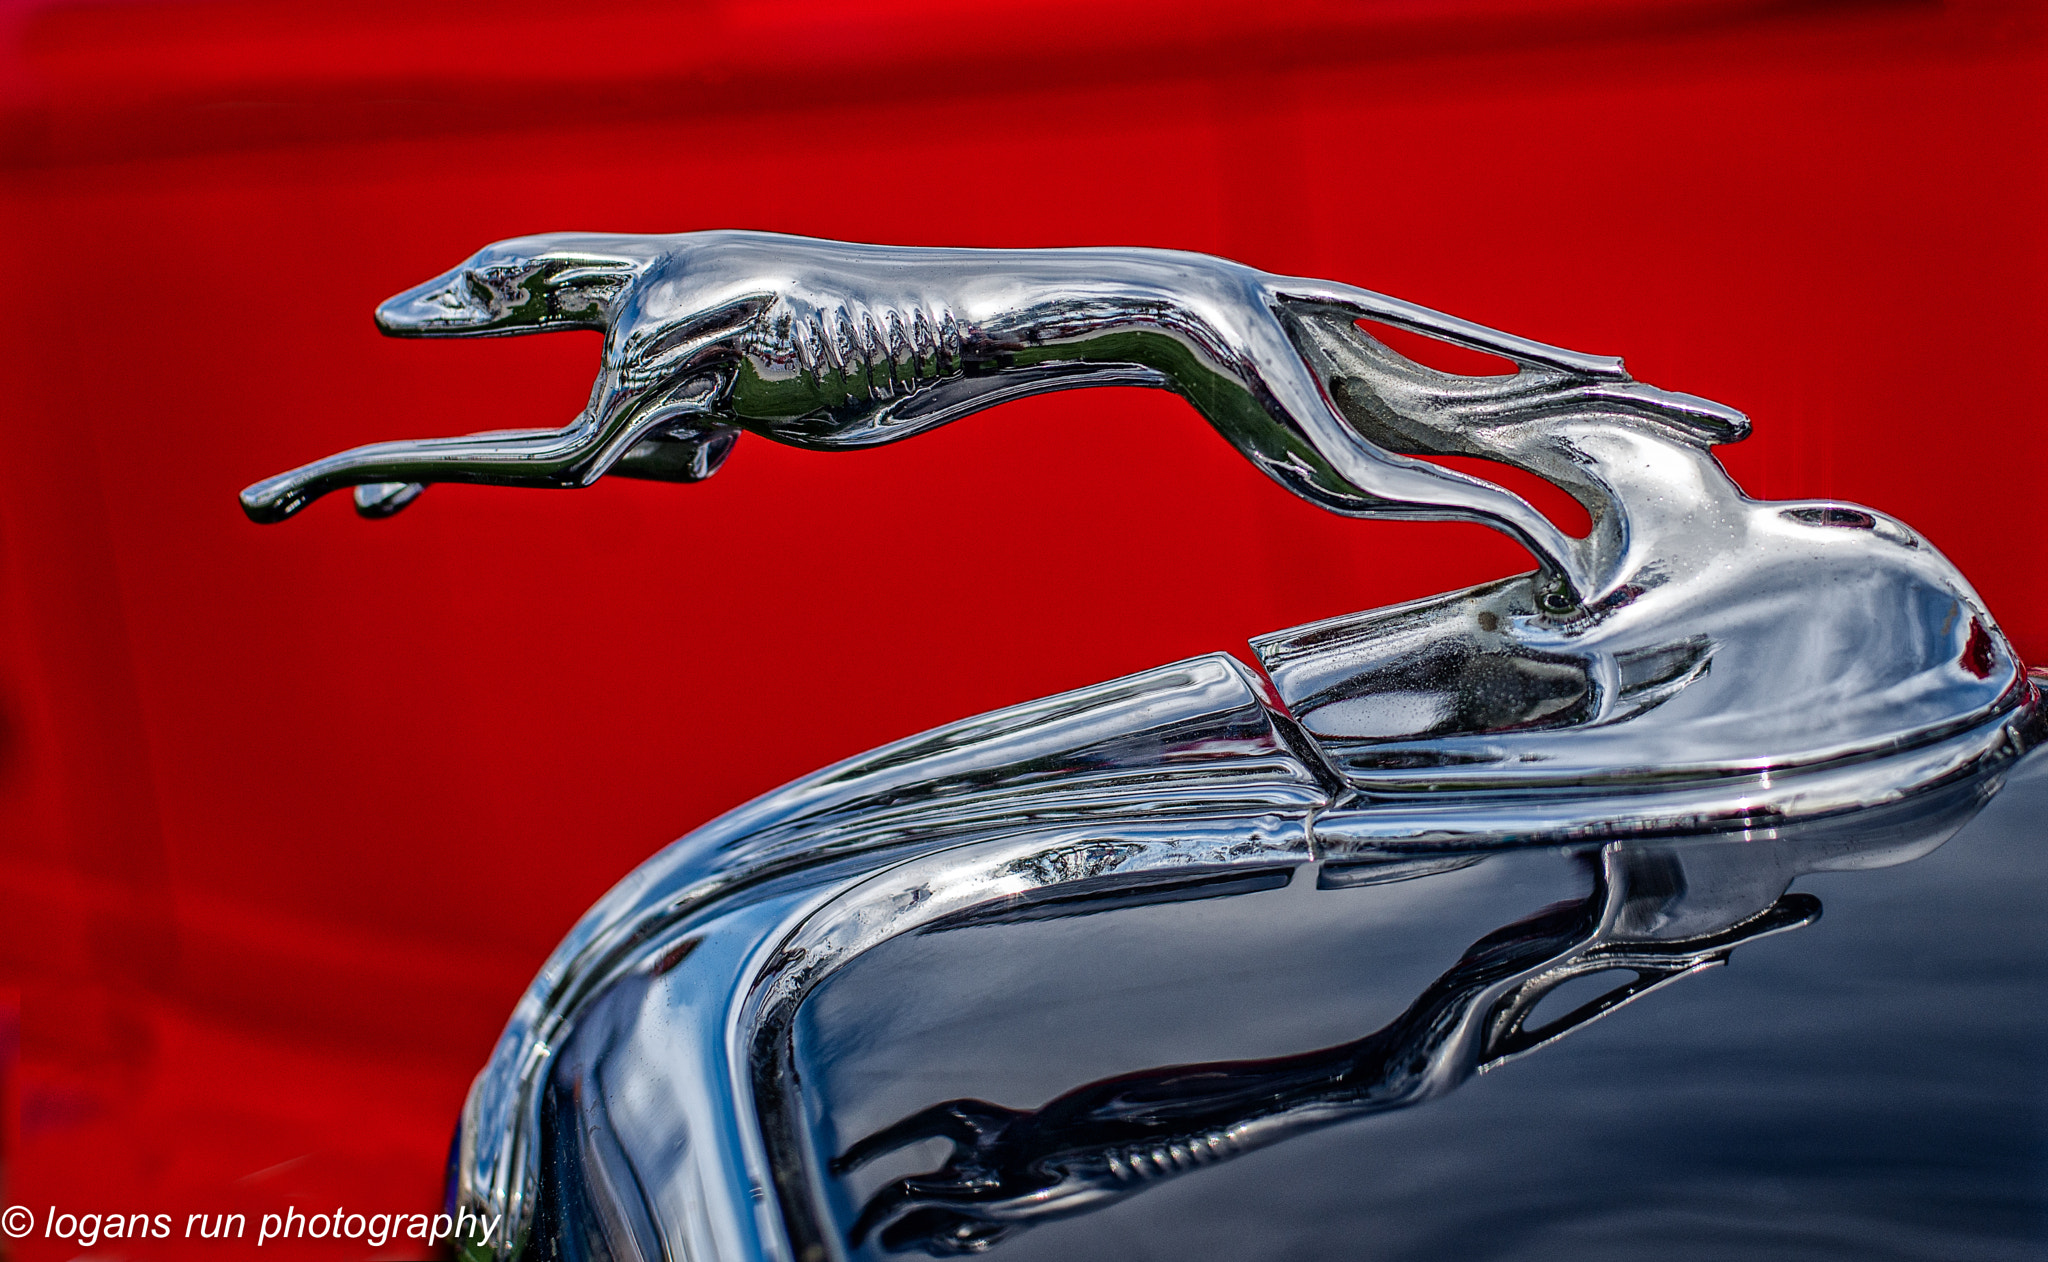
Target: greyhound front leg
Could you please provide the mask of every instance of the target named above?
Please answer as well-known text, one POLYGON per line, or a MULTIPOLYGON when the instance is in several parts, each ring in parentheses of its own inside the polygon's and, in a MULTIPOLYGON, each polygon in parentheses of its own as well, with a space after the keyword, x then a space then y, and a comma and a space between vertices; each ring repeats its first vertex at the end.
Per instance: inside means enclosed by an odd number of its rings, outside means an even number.
POLYGON ((351 486, 373 488, 358 498, 358 509, 371 517, 389 515, 411 501, 426 483, 447 482, 538 488, 576 488, 589 485, 627 459, 645 467, 632 471, 663 480, 699 480, 714 470, 731 444, 731 431, 708 417, 723 383, 706 374, 667 388, 648 391, 595 390, 593 404, 570 425, 560 430, 497 431, 467 436, 378 443, 345 451, 255 484, 240 493, 245 514, 258 523, 282 522, 325 493, 351 486), (672 443, 705 447, 685 461, 664 446, 672 443))
POLYGON ((563 487, 584 485, 586 466, 601 438, 599 427, 582 418, 565 429, 512 436, 500 434, 377 443, 345 451, 249 486, 239 495, 245 513, 256 523, 284 521, 324 494, 350 486, 376 486, 374 503, 404 497, 406 486, 436 482, 464 482, 504 486, 563 487))
MULTIPOLYGON (((642 480, 687 483, 704 481, 721 467, 735 445, 740 431, 717 423, 692 426, 678 422, 644 438, 608 469, 609 475, 642 480)), ((423 482, 379 482, 358 484, 354 489, 354 505, 358 515, 372 520, 390 517, 411 504, 426 489, 423 482)))
MULTIPOLYGON (((354 506, 359 516, 374 520, 390 517, 407 507, 424 491, 426 484, 421 482, 377 482, 357 484, 354 489, 354 506)), ((474 439, 492 438, 543 437, 556 431, 523 429, 481 432, 467 436, 474 439)))

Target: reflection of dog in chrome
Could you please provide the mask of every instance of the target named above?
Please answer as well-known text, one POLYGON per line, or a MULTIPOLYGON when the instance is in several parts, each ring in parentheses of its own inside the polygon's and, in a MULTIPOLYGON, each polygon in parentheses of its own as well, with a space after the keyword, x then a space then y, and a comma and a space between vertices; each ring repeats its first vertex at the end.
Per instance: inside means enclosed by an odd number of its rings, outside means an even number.
POLYGON ((1016 1110, 979 1099, 956 1099, 925 1108, 854 1143, 831 1166, 842 1176, 883 1156, 930 1139, 950 1140, 954 1150, 937 1170, 889 1182, 868 1197, 846 1233, 855 1248, 873 1234, 889 1252, 917 1249, 936 1256, 983 1252, 1005 1237, 1043 1222, 1089 1211, 1179 1176, 1338 1122, 1419 1105, 1684 976, 1722 964, 1744 943, 1805 926, 1821 914, 1818 898, 1782 891, 1791 874, 1773 865, 1794 847, 1767 843, 1749 849, 1761 881, 1731 880, 1709 860, 1689 884, 1686 864, 1700 849, 1620 843, 1593 858, 1594 889, 1583 902, 1558 904, 1484 936, 1390 1023, 1354 1042, 1267 1060, 1189 1064, 1138 1071, 1076 1087, 1034 1110, 1016 1110), (1532 1023, 1542 999, 1573 979, 1598 976, 1609 983, 1603 994, 1532 1023))

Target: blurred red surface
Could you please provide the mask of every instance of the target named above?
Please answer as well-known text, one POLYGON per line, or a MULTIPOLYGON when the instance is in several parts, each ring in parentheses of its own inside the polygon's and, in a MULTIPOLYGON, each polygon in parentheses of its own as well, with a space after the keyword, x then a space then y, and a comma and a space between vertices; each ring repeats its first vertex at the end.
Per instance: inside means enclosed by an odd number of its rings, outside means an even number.
MULTIPOLYGON (((169 1213, 174 1238, 101 1242, 105 1256, 218 1256, 252 1245, 183 1240, 187 1213, 280 1208, 431 1211, 460 1098, 527 978, 584 906, 665 841, 798 773, 939 722, 1243 641, 1247 636, 1524 569, 1517 549, 1481 528, 1343 521, 1288 499, 1170 396, 1106 390, 1020 402, 894 449, 825 457, 750 439, 701 487, 611 481, 573 495, 440 486, 392 522, 359 522, 339 497, 278 528, 246 523, 233 495, 255 479, 364 440, 562 423, 583 403, 598 344, 591 334, 473 343, 392 343, 374 334, 371 306, 499 237, 557 228, 656 232, 733 225, 884 242, 1002 246, 1137 243, 1219 252, 1271 270, 1339 278, 1572 348, 1626 355, 1637 377, 1745 408, 1757 436, 1722 456, 1754 495, 1843 497, 1897 512, 1959 562, 2025 655, 2048 656, 2036 504, 2048 321, 2048 26, 2038 5, 1491 0, 1294 5, 1039 2, 937 11, 905 4, 499 4, 30 3, 0 8, 0 203, 10 241, 0 521, 0 1035, 18 991, 22 1064, 0 1078, 19 1110, 0 1200, 66 1212, 169 1213)), ((38 1236, 2 1246, 27 1259, 73 1257, 78 1246, 38 1236)), ((300 1247, 324 1255, 422 1256, 404 1244, 300 1247)))

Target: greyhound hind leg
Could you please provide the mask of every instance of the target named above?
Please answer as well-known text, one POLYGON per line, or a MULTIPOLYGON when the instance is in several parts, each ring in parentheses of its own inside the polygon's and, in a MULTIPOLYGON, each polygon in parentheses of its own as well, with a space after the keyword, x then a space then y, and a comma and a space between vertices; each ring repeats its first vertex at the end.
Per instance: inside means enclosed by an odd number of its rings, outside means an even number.
POLYGON ((739 436, 738 429, 723 425, 693 425, 686 421, 672 424, 642 440, 615 463, 609 471, 613 475, 644 480, 691 483, 705 480, 718 470, 730 454, 739 436))

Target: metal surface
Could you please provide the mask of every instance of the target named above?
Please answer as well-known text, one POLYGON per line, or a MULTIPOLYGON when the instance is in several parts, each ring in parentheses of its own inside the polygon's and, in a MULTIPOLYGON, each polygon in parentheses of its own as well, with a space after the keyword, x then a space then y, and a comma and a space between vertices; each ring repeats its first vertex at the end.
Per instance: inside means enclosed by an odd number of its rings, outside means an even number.
POLYGON ((985 909, 894 940, 837 973, 800 1008, 788 1064, 820 1214, 864 1261, 955 1255, 977 1243, 1005 1262, 1108 1262, 1127 1258, 1612 1260, 1911 1259, 1982 1262, 2038 1257, 2048 1239, 2048 1103, 2038 1091, 2048 1020, 2036 998, 2048 981, 2048 863, 2038 823, 2048 792, 2038 754, 1948 842, 1938 813, 1859 812, 1827 839, 1811 823, 1773 833, 1470 852, 1402 865, 1305 865, 1287 886, 1118 900, 1111 892, 985 909), (1728 958, 1645 991, 1637 965, 1677 966, 1722 946, 1728 958), (1518 1002, 1487 1002, 1525 966, 1537 972, 1518 1002), (1546 950, 1564 955, 1570 981, 1539 967, 1546 950))
POLYGON ((1342 1119, 1414 1105, 1816 910, 1784 888, 1801 871, 1892 862, 1934 846, 1982 802, 2036 736, 2038 695, 1970 586, 1930 544, 1883 514, 1845 504, 1749 500, 1708 451, 1748 432, 1738 412, 1631 381, 1616 360, 1561 351, 1348 286, 1270 275, 1210 257, 1149 250, 975 251, 878 248, 746 232, 661 237, 548 236, 506 242, 379 309, 389 333, 478 337, 572 327, 606 330, 604 363, 586 411, 565 429, 377 444, 314 463, 243 492, 250 517, 272 522, 345 485, 368 517, 399 511, 435 480, 569 488, 618 474, 690 482, 713 473, 741 430, 820 450, 888 443, 1018 396, 1103 383, 1179 391, 1249 459, 1291 492, 1340 514, 1480 521, 1521 540, 1540 568, 1479 588, 1260 638, 1262 675, 1221 654, 957 724, 822 771, 706 825, 645 864, 585 917, 537 977, 471 1095, 456 1153, 457 1198, 517 1226, 499 1255, 819 1259, 874 1245, 969 1251, 1187 1169, 1342 1119), (1092 1083, 1031 1110, 944 1101, 819 1162, 813 1140, 827 1106, 798 1089, 792 1035, 807 997, 880 945, 947 925, 1064 901, 1209 898, 1287 884, 1303 869, 1336 886, 1453 871, 1506 848, 1605 845, 1591 894, 1489 935, 1370 1037, 1256 1064, 1185 1065, 1092 1083), (1508 491, 1428 463, 1430 455, 1486 456, 1547 478, 1586 505, 1591 532, 1573 539, 1508 491), (831 1180, 897 1143, 939 1136, 957 1147, 937 1172, 877 1191, 847 1223, 831 1180), (1368 335, 1362 317, 1509 357, 1514 374, 1465 378, 1416 365, 1368 335), (1524 1022, 1542 996, 1582 973, 1618 968, 1637 979, 1535 1033, 1524 1022), (1133 1091, 1165 1106, 1138 1119, 1118 1104, 1133 1091))
POLYGON ((1584 902, 1544 910, 1483 937, 1390 1023, 1351 1043, 1264 1060, 1187 1064, 1129 1073, 1076 1088, 1033 1110, 1018 1110, 975 1099, 956 1099, 927 1107, 850 1145, 830 1166, 841 1175, 897 1150, 937 1137, 955 1146, 940 1170, 895 1180, 870 1196, 844 1234, 853 1246, 873 1235, 888 1248, 944 1253, 979 1251, 1033 1222, 1070 1215, 1325 1125, 1422 1103, 1695 970, 1725 963, 1738 944, 1807 924, 1819 915, 1819 900, 1792 893, 1736 919, 1707 918, 1706 932, 1675 933, 1644 921, 1673 916, 1672 869, 1700 852, 1615 844, 1601 856, 1596 890, 1584 902), (1630 977, 1550 1024, 1531 1030, 1526 1019, 1549 993, 1573 979, 1618 971, 1630 977))

